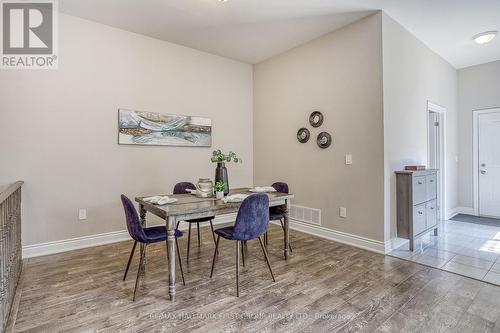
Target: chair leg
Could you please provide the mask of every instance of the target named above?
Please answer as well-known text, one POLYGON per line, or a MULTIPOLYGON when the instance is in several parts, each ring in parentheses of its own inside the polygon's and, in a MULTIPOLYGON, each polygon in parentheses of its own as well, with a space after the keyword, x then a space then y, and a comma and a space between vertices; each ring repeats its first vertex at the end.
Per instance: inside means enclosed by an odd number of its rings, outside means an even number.
POLYGON ((200 229, 200 224, 198 221, 197 226, 198 242, 198 246, 199 248, 201 244, 200 229))
POLYGON ((242 244, 240 245, 241 249, 241 255, 243 267, 245 267, 245 260, 244 247, 244 243, 247 241, 243 241, 241 242, 242 244))
MULTIPOLYGON (((280 219, 281 227, 282 225, 283 232, 285 232, 285 229, 284 224, 282 219, 280 219)), ((291 244, 291 242, 289 242, 289 248, 291 253, 293 252, 291 244)))
POLYGON ((266 262, 271 274, 273 281, 276 282, 275 279, 270 262, 268 257, 267 252, 265 249, 265 247, 261 238, 262 237, 258 237, 259 241, 265 257, 266 262))
POLYGON ((182 262, 181 258, 180 251, 178 243, 177 238, 175 240, 177 253, 178 255, 179 265, 181 273, 182 281, 183 279, 183 283, 184 287, 186 285, 184 276, 182 262))
POLYGON ((210 278, 212 278, 215 264, 216 257, 218 253, 218 248, 220 237, 221 236, 217 236, 216 244, 213 259, 211 271, 210 278))
POLYGON ((236 294, 238 298, 239 296, 239 280, 240 266, 240 241, 236 241, 236 294))
POLYGON ((178 221, 176 227, 176 231, 179 227, 180 223, 180 221, 178 221))
POLYGON ((126 268, 123 279, 123 281, 125 281, 130 265, 136 248, 137 242, 138 241, 134 241, 134 243, 130 254, 126 268))
POLYGON ((187 250, 187 264, 189 264, 189 259, 190 247, 191 233, 191 229, 192 225, 193 224, 189 223, 188 235, 187 250))
POLYGON ((143 249, 141 249, 141 254, 139 263, 138 268, 135 285, 134 289, 133 300, 134 301, 135 301, 136 295, 137 290, 141 273, 141 271, 144 261, 144 249, 146 245, 145 243, 143 249))
POLYGON ((213 240, 214 240, 214 244, 217 245, 216 237, 215 236, 213 224, 211 219, 210 221, 210 224, 212 232, 213 240))

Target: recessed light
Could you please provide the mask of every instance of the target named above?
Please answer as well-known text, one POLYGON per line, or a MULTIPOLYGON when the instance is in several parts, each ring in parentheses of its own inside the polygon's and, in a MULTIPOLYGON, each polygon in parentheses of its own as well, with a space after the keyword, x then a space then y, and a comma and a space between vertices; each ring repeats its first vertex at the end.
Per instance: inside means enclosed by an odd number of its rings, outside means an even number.
POLYGON ((494 39, 498 32, 499 31, 488 31, 486 32, 480 33, 476 35, 472 38, 476 43, 480 44, 484 44, 490 42, 494 39))
POLYGON ((229 1, 227 0, 217 0, 222 3, 229 1))

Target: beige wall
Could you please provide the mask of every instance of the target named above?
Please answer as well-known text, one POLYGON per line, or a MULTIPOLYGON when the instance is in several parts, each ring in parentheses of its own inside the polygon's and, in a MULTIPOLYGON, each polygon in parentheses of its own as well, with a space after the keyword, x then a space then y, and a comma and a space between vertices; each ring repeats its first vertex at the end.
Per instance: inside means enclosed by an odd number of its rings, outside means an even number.
POLYGON ((459 154, 459 206, 472 209, 473 207, 473 189, 472 170, 473 166, 472 131, 472 110, 500 107, 500 61, 496 61, 489 63, 466 68, 458 70, 458 77, 459 119, 458 123, 459 133, 459 145, 460 149, 459 154))
POLYGON ((390 17, 384 13, 383 18, 383 69, 384 91, 384 133, 385 173, 385 240, 391 239, 396 236, 396 196, 394 171, 403 168, 405 164, 417 163, 427 165, 427 100, 447 108, 446 123, 446 159, 447 199, 444 209, 451 209, 456 207, 458 201, 457 190, 457 163, 456 158, 458 154, 457 139, 457 74, 455 69, 416 38, 390 17))
POLYGON ((264 185, 280 180, 287 182, 296 196, 293 203, 298 205, 321 209, 324 227, 380 241, 383 239, 383 142, 381 13, 369 17, 254 66, 254 183, 264 185), (329 131, 333 136, 333 145, 324 151, 316 146, 316 135, 322 131, 329 131), (312 110, 320 110, 325 116, 324 125, 314 130, 308 123, 308 116, 312 110), (296 131, 302 127, 308 127, 312 134, 309 142, 303 145, 296 140, 296 131), (353 154, 353 166, 345 166, 345 153, 353 154), (339 206, 347 207, 348 218, 339 217, 339 206))
POLYGON ((196 181, 198 177, 213 177, 214 167, 209 161, 212 149, 208 148, 193 148, 122 146, 117 145, 117 109, 121 107, 142 110, 204 116, 213 119, 213 147, 237 152, 244 160, 244 164, 229 167, 231 186, 251 185, 253 180, 252 115, 252 67, 242 63, 65 15, 60 15, 59 69, 51 71, 0 71, 1 124, 0 139, 0 184, 20 179, 25 180, 24 201, 23 243, 27 245, 125 229, 123 213, 119 197, 122 192, 130 196, 170 192, 175 182, 185 180, 196 181), (88 220, 81 222, 77 220, 79 208, 88 208, 88 220))

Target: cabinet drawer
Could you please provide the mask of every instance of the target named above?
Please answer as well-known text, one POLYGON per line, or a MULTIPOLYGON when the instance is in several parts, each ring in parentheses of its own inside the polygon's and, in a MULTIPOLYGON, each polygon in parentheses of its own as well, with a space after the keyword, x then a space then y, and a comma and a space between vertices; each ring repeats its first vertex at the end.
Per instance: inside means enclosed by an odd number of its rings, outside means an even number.
POLYGON ((413 207, 413 234, 416 235, 422 232, 426 229, 426 205, 425 203, 413 207))
POLYGON ((426 193, 427 191, 426 199, 428 200, 432 200, 437 198, 437 177, 434 173, 433 175, 430 175, 426 176, 426 193))
POLYGON ((436 224, 437 226, 437 202, 438 201, 435 200, 428 202, 426 204, 426 228, 430 228, 435 226, 436 224))
POLYGON ((418 177, 413 177, 412 183, 413 189, 413 204, 419 204, 426 201, 427 196, 426 185, 426 176, 416 176, 418 177))

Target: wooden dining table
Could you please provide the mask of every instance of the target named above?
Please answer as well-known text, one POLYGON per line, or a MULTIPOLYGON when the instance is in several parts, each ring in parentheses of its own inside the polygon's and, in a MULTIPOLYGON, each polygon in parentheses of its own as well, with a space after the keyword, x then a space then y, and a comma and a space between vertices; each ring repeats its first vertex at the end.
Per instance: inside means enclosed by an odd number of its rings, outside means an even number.
MULTIPOLYGON (((176 258, 175 233, 176 225, 178 221, 236 213, 237 213, 242 202, 229 202, 225 203, 221 200, 213 197, 207 198, 200 198, 187 192, 186 194, 167 195, 168 197, 177 199, 177 201, 169 204, 161 205, 152 204, 144 200, 145 197, 136 197, 135 201, 139 203, 139 212, 142 224, 146 226, 146 213, 148 212, 165 220, 167 232, 167 238, 166 243, 168 259, 169 279, 169 297, 174 302, 176 293, 176 258)), ((294 197, 291 193, 268 192, 270 207, 279 206, 283 206, 284 210, 284 241, 283 248, 285 261, 289 256, 289 214, 290 200, 294 197)), ((250 192, 248 188, 231 189, 229 194, 234 194, 241 193, 250 195, 255 193, 250 192)))

